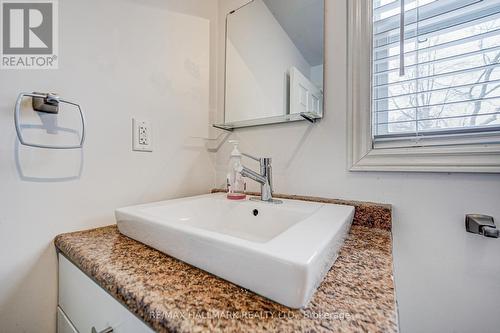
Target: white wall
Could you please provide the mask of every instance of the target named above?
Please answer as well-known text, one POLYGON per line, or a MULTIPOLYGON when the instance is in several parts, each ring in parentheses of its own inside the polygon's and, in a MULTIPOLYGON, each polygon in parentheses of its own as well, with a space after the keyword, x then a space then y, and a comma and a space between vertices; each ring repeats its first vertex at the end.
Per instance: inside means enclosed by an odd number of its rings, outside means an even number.
MULTIPOLYGON (((466 233, 464 229, 464 214, 475 212, 493 215, 500 226, 500 175, 397 173, 354 173, 346 171, 346 1, 326 1, 326 56, 325 117, 318 125, 310 125, 306 122, 236 130, 231 137, 241 139, 241 150, 255 156, 272 156, 275 186, 277 192, 393 203, 394 221, 393 231, 394 243, 394 268, 401 327, 401 332, 498 332, 498 319, 500 315, 500 240, 486 238, 466 233)), ((217 185, 223 186, 230 145, 225 144, 217 154, 217 185)), ((223 75, 221 64, 225 61, 221 55, 218 60, 219 110, 221 110, 223 75)), ((237 5, 238 0, 220 0, 218 9, 222 12, 232 5, 237 5)), ((255 184, 251 184, 253 189, 259 189, 255 184)), ((219 42, 224 40, 219 35, 219 42)))
MULTIPOLYGON (((290 67, 295 66, 306 76, 310 76, 310 66, 287 34, 262 0, 256 0, 228 17, 229 42, 227 46, 228 61, 227 66, 227 94, 226 107, 228 111, 226 115, 226 121, 230 122, 283 115, 288 112, 288 97, 287 74, 290 67)), ((222 12, 220 17, 225 18, 226 12, 222 12)))
POLYGON ((209 108, 215 99, 210 94, 216 86, 209 87, 209 73, 215 69, 215 49, 209 46, 215 33, 216 1, 198 0, 85 0, 59 0, 60 38, 60 69, 45 71, 0 71, 0 332, 55 332, 57 285, 56 255, 52 241, 56 234, 114 223, 113 209, 117 207, 159 199, 206 193, 214 184, 211 156, 204 147, 203 142, 189 136, 207 136, 209 108), (53 91, 81 103, 87 115, 88 135, 82 159, 79 152, 54 152, 16 146, 13 119, 13 108, 16 97, 20 91, 53 91), (154 153, 131 152, 131 120, 133 116, 149 119, 153 125, 154 153), (56 181, 47 178, 67 177, 75 179, 56 181), (19 155, 19 166, 15 162, 15 154, 19 155))

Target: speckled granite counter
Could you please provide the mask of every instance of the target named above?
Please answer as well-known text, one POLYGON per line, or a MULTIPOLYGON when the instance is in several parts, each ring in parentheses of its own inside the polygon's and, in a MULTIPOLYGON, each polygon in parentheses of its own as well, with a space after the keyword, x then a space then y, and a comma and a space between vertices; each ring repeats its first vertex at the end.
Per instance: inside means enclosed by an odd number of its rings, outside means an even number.
POLYGON ((356 220, 334 265, 320 286, 307 308, 300 310, 293 310, 280 305, 173 258, 120 234, 115 225, 96 229, 59 235, 55 240, 56 247, 68 258, 102 287, 155 330, 161 332, 211 332, 215 331, 234 332, 321 332, 325 331, 344 332, 398 332, 397 313, 392 276, 392 244, 390 231, 385 228, 377 228, 368 220, 367 226, 363 225, 363 220, 356 220))

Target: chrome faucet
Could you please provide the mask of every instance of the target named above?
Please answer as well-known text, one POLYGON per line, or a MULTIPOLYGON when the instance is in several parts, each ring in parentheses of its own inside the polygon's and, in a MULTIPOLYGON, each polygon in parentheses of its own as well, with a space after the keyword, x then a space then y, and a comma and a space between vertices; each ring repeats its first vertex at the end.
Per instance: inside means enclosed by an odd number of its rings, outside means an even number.
POLYGON ((283 202, 280 200, 273 199, 272 169, 271 165, 272 159, 270 158, 257 158, 253 156, 248 154, 242 153, 243 156, 247 157, 256 161, 260 163, 260 174, 242 165, 239 171, 242 176, 249 178, 261 184, 261 198, 257 199, 251 198, 251 200, 258 200, 266 202, 278 204, 283 202))

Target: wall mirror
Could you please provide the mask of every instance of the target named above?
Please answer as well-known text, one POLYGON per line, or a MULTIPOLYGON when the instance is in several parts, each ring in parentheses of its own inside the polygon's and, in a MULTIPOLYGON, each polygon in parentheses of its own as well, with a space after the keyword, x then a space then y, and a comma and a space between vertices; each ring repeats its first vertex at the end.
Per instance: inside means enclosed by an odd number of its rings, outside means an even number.
POLYGON ((213 126, 229 130, 236 128, 303 120, 315 121, 323 117, 324 19, 324 0, 253 0, 227 14, 226 21, 225 97, 224 108, 224 122, 213 126))

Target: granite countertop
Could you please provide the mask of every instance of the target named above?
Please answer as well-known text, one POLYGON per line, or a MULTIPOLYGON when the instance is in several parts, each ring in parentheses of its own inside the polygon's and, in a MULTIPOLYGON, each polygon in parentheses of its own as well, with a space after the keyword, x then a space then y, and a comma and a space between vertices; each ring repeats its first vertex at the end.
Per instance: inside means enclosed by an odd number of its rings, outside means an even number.
MULTIPOLYGON (((325 331, 344 332, 398 332, 397 314, 392 273, 392 243, 390 227, 390 206, 352 202, 356 209, 354 223, 336 262, 323 281, 307 307, 298 311, 278 304, 153 249, 119 233, 116 225, 95 229, 59 235, 55 240, 55 247, 98 284, 156 331, 161 332, 211 332, 215 331, 234 332, 321 332, 325 331)), ((339 202, 331 199, 316 198, 312 201, 339 202)), ((303 197, 308 201, 315 198, 303 197)))

